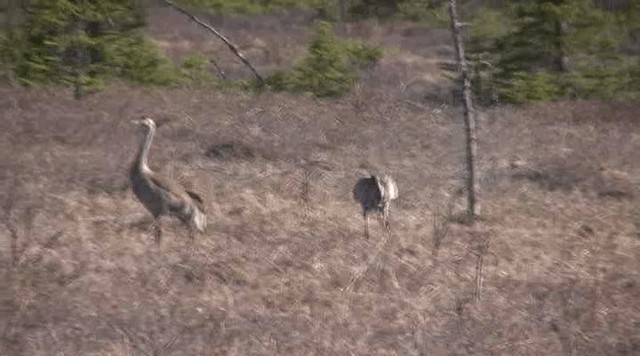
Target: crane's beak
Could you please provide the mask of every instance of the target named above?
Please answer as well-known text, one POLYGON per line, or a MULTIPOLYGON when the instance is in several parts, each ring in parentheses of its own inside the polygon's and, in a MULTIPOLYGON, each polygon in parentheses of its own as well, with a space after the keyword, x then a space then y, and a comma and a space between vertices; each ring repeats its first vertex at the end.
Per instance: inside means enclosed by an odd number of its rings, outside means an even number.
POLYGON ((135 126, 139 126, 142 125, 142 120, 138 119, 134 120, 133 121, 132 119, 131 124, 135 126))

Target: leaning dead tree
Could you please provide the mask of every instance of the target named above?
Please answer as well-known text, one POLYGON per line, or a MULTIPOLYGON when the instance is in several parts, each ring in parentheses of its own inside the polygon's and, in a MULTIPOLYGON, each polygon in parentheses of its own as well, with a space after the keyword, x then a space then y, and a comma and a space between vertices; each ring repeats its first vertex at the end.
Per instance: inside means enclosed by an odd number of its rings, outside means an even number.
POLYGON ((467 171, 466 188, 468 193, 467 216, 471 221, 479 215, 480 208, 477 196, 479 189, 479 185, 476 168, 477 146, 477 136, 476 113, 472 102, 471 83, 469 72, 469 68, 465 58, 465 54, 463 40, 461 31, 463 26, 460 20, 457 9, 457 5, 455 0, 449 0, 449 11, 451 22, 451 27, 459 70, 461 73, 463 88, 462 89, 464 109, 464 116, 466 151, 466 165, 467 171))
POLYGON ((266 84, 265 80, 258 72, 253 66, 239 50, 237 46, 231 42, 223 35, 212 26, 204 22, 197 17, 181 7, 169 0, 162 0, 163 2, 192 19, 195 22, 212 33, 226 44, 229 48, 251 71, 262 85, 266 84))

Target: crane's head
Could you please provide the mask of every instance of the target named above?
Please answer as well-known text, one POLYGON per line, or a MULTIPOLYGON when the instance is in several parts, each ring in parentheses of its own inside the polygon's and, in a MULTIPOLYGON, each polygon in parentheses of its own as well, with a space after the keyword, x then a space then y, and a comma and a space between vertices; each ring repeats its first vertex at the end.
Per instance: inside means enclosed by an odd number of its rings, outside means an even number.
POLYGON ((153 119, 152 119, 148 116, 144 115, 139 119, 131 121, 134 125, 147 128, 147 129, 152 130, 156 128, 156 124, 153 119))

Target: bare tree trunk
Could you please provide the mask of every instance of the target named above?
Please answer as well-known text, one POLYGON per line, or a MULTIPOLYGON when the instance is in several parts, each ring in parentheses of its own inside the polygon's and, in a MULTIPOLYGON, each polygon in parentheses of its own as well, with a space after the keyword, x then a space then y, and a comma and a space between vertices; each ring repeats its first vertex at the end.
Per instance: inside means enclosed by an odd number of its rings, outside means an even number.
POLYGON ((225 43, 234 54, 239 57, 242 62, 249 68, 262 85, 266 84, 266 81, 264 79, 244 56, 239 50, 237 46, 232 43, 224 36, 214 28, 201 20, 197 17, 187 11, 169 0, 163 0, 163 2, 180 12, 191 18, 195 22, 211 32, 225 43))
POLYGON ((347 0, 338 0, 338 16, 340 21, 346 21, 346 8, 347 4, 346 3, 347 0))
POLYGON ((458 14, 456 0, 449 0, 449 12, 451 20, 451 27, 457 58, 459 69, 461 73, 463 86, 462 91, 465 114, 464 118, 466 142, 466 161, 467 175, 466 186, 468 195, 467 216, 471 221, 480 214, 480 206, 477 200, 477 196, 479 189, 479 184, 476 172, 477 140, 476 118, 471 95, 471 84, 468 65, 465 58, 464 46, 461 31, 462 25, 458 14))
MULTIPOLYGON (((16 0, 8 0, 6 9, 5 14, 5 18, 4 29, 7 35, 11 35, 12 40, 16 34, 11 31, 14 31, 17 26, 18 22, 16 19, 18 15, 18 5, 16 4, 16 0)), ((6 77, 7 81, 13 86, 18 82, 15 75, 15 63, 7 63, 0 71, 0 79, 5 79, 1 77, 6 77)))
POLYGON ((84 86, 83 82, 85 61, 85 51, 84 44, 79 40, 82 29, 82 24, 80 18, 74 18, 73 22, 74 30, 75 42, 76 40, 73 57, 74 73, 73 72, 74 80, 74 98, 78 100, 82 99, 84 95, 84 86))
POLYGON ((565 73, 570 71, 571 69, 570 59, 567 53, 565 42, 567 36, 569 31, 569 25, 567 21, 557 20, 556 23, 556 39, 557 43, 558 57, 557 62, 559 71, 565 73))

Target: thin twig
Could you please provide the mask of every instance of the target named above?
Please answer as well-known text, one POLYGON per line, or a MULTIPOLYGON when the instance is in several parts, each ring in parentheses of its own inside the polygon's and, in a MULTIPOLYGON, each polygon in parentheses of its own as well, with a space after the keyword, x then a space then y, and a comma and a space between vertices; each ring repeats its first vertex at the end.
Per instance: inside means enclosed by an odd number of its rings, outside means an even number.
POLYGON ((216 72, 219 78, 223 80, 226 80, 226 74, 222 68, 219 65, 215 59, 211 58, 210 61, 214 66, 216 70, 216 72))
POLYGON ((192 20, 198 24, 211 32, 225 43, 229 48, 253 73, 262 85, 266 84, 265 80, 239 50, 237 46, 229 41, 229 40, 212 26, 204 22, 197 17, 181 7, 169 0, 163 0, 163 2, 192 19, 192 20))

